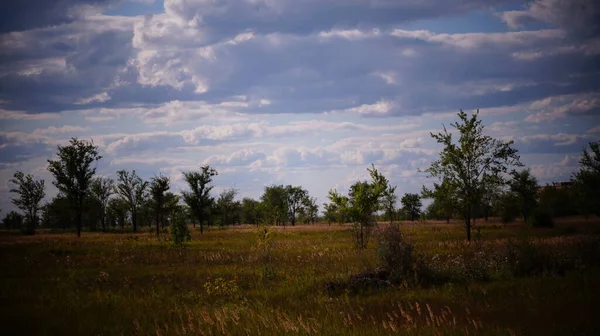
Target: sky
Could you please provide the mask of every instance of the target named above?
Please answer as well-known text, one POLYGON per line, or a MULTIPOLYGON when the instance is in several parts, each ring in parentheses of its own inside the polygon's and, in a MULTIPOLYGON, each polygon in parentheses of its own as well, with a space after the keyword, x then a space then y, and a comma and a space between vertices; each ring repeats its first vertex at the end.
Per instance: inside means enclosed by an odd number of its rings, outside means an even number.
POLYGON ((456 121, 459 109, 472 114, 478 108, 487 134, 503 140, 513 140, 522 160, 541 183, 566 180, 577 170, 580 153, 587 142, 600 140, 600 4, 594 0, 481 1, 469 0, 155 0, 11 0, 0 3, 0 206, 4 214, 14 208, 9 200, 10 178, 18 170, 46 181, 48 201, 57 193, 46 163, 71 136, 94 141, 104 158, 97 165, 97 174, 115 178, 118 169, 134 170, 146 180, 159 173, 171 177, 174 190, 186 189, 181 172, 209 164, 217 168, 214 195, 226 188, 238 188, 241 197, 259 198, 267 184, 302 185, 322 205, 330 188, 345 192, 355 180, 368 178, 367 168, 373 163, 396 185, 399 197, 434 182, 418 171, 435 159, 441 147, 429 136, 456 121))

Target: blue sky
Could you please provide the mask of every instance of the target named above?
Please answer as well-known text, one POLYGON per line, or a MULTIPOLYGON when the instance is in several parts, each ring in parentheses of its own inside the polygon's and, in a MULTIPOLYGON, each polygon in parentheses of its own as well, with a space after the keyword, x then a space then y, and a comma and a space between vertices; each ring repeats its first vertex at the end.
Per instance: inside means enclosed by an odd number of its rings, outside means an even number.
POLYGON ((398 188, 398 193, 415 192, 432 182, 416 171, 434 160, 440 148, 429 135, 454 121, 459 108, 471 113, 478 107, 488 135, 514 141, 522 160, 542 183, 569 179, 584 145, 600 139, 600 5, 591 0, 485 1, 463 0, 305 0, 195 0, 100 0, 26 1, 4 1, 0 6, 0 175, 0 209, 11 210, 8 181, 17 169, 44 179, 48 185, 47 200, 57 194, 45 162, 71 137, 93 139, 105 157, 98 165, 98 174, 114 177, 118 169, 135 169, 144 179, 160 173, 171 177, 177 191, 185 187, 180 173, 207 163, 218 168, 215 193, 230 186, 239 189, 242 196, 259 197, 265 185, 277 183, 302 185, 323 204, 330 188, 346 191, 352 182, 367 177, 366 169, 373 162, 398 188))

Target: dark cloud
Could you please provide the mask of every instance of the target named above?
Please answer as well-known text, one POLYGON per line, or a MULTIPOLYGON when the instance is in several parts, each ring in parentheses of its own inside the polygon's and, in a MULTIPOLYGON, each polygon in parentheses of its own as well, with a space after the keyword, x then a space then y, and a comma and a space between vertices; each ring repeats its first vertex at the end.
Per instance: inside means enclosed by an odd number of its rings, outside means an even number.
POLYGON ((0 33, 16 31, 21 31, 73 22, 83 16, 85 10, 90 10, 96 8, 98 11, 122 0, 5 0, 0 3, 0 33))
POLYGON ((571 38, 578 39, 582 39, 595 38, 600 36, 600 3, 596 0, 537 0, 530 3, 526 11, 511 11, 503 13, 503 18, 510 27, 514 28, 530 26, 532 23, 543 22, 566 30, 571 38))

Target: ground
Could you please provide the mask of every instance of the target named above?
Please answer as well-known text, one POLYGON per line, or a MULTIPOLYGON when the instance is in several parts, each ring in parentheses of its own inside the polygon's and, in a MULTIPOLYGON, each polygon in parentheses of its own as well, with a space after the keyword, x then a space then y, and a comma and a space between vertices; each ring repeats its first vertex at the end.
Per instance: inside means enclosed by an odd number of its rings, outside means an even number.
MULTIPOLYGON (((179 335, 183 334, 276 335, 293 333, 329 335, 435 334, 548 335, 596 335, 600 330, 596 309, 600 296, 600 268, 596 266, 580 267, 561 274, 541 274, 519 277, 502 277, 477 281, 453 282, 427 286, 395 286, 355 293, 345 292, 333 295, 325 289, 332 281, 345 281, 354 275, 375 269, 377 265, 377 244, 374 236, 366 250, 354 249, 350 225, 321 225, 272 228, 269 253, 259 243, 259 228, 248 226, 231 227, 226 229, 211 228, 201 235, 197 228, 192 230, 192 239, 183 250, 172 246, 164 232, 159 239, 151 233, 83 233, 80 239, 72 233, 55 234, 42 232, 32 237, 5 233, 0 236, 0 319, 4 335, 179 335)), ((599 237, 600 220, 576 218, 559 220, 554 229, 529 229, 518 223, 505 226, 495 222, 479 223, 478 242, 466 243, 461 223, 426 222, 402 223, 400 227, 404 235, 415 244, 415 249, 429 258, 436 256, 451 256, 482 243, 491 248, 511 237, 527 236, 550 242, 557 250, 565 242, 582 237, 599 237)))

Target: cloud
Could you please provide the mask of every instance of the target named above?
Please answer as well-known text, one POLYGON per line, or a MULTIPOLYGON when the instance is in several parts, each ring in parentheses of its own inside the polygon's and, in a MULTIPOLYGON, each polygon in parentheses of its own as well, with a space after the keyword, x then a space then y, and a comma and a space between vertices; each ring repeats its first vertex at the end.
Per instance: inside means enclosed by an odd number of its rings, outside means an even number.
POLYGON ((529 26, 535 22, 544 22, 563 29, 569 33, 574 38, 596 38, 600 32, 600 6, 597 1, 591 0, 537 0, 532 2, 528 5, 526 10, 520 11, 508 11, 501 14, 502 19, 506 22, 509 27, 515 29, 529 26))
POLYGON ((588 130, 587 132, 590 133, 600 133, 600 125, 597 125, 597 126, 593 128, 588 130))
POLYGON ((584 115, 591 116, 600 114, 600 92, 594 92, 596 93, 576 96, 571 95, 567 96, 550 97, 542 100, 535 101, 530 104, 530 108, 538 111, 525 117, 525 121, 537 123, 553 121, 559 119, 563 119, 570 115, 584 115))
POLYGON ((37 129, 33 131, 33 134, 44 135, 62 134, 66 134, 86 132, 90 130, 91 129, 87 127, 75 126, 66 125, 61 127, 57 127, 51 126, 45 129, 37 129))
POLYGON ((20 0, 18 1, 5 1, 0 4, 0 33, 12 31, 20 31, 69 23, 93 13, 98 13, 103 9, 118 1, 116 0, 65 0, 57 1, 35 0, 20 0))

